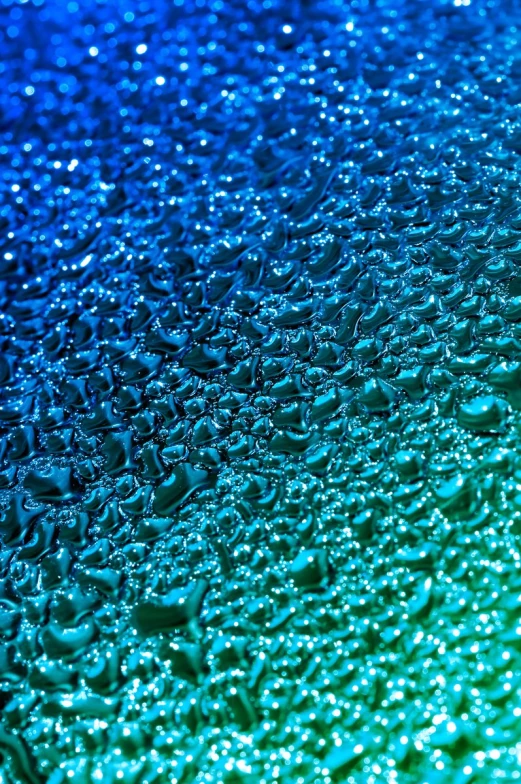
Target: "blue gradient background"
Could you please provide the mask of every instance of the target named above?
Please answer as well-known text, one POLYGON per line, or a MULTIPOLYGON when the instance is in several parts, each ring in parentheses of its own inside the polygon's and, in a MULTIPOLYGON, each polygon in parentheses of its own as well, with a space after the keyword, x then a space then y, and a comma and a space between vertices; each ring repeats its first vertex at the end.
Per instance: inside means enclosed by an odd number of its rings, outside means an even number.
POLYGON ((519 4, 507 2, 183 2, 4 2, 0 6, 0 648, 0 784, 222 782, 468 784, 519 779, 521 595, 520 552, 521 264, 519 4))

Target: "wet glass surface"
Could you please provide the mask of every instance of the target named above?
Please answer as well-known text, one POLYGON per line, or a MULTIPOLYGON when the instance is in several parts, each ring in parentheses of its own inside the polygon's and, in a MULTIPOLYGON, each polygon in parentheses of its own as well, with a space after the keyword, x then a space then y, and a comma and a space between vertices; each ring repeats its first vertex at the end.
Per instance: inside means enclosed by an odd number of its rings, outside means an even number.
POLYGON ((474 784, 521 779, 521 461, 521 34, 518 4, 496 0, 406 1, 161 0, 1 1, 0 16, 0 784, 165 784, 275 782, 282 784, 474 784))

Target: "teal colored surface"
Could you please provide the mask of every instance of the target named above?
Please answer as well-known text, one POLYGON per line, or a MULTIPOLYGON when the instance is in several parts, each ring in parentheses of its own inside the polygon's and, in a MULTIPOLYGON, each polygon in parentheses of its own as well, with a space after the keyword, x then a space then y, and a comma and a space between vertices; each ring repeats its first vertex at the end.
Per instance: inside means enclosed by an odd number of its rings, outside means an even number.
POLYGON ((220 1, 0 2, 0 703, 0 784, 215 784, 423 784, 513 782, 521 777, 521 122, 520 7, 511 2, 220 1))

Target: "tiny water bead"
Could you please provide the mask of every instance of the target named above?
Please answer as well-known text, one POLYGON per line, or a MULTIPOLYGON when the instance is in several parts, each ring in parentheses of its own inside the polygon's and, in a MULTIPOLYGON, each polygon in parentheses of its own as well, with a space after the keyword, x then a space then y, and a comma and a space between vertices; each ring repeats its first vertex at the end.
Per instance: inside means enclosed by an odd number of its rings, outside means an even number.
POLYGON ((0 784, 112 784, 285 783, 290 784, 477 784, 520 779, 521 650, 521 156, 518 7, 510 2, 271 0, 145 0, 132 8, 120 1, 0 0, 0 117, 0 784))

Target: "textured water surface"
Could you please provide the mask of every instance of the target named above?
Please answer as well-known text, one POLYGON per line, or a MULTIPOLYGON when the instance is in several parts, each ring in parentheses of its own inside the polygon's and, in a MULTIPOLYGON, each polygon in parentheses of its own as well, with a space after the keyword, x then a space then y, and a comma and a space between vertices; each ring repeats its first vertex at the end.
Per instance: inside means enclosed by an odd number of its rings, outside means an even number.
POLYGON ((1 1, 0 31, 0 784, 215 784, 382 784, 477 784, 521 778, 521 33, 518 3, 473 0, 400 2, 255 0, 1 1))

